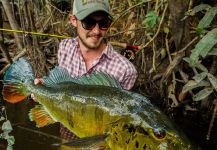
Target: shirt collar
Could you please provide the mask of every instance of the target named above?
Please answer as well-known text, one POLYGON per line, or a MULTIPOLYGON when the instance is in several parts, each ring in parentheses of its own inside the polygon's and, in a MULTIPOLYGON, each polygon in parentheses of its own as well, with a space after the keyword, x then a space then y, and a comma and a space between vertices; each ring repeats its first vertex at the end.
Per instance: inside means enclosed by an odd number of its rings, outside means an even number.
POLYGON ((108 42, 106 42, 107 45, 105 49, 103 50, 102 55, 103 57, 103 55, 110 59, 112 59, 112 47, 110 43, 108 42))

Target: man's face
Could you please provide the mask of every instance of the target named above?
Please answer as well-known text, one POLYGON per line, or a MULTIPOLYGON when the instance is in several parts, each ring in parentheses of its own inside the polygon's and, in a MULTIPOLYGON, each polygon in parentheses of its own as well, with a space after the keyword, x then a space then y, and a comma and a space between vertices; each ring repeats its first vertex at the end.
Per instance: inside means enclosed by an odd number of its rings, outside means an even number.
POLYGON ((89 49, 96 49, 100 47, 103 43, 103 37, 105 36, 107 29, 108 28, 104 28, 104 25, 110 21, 107 14, 106 14, 102 12, 95 12, 87 17, 83 20, 81 21, 77 20, 77 32, 80 39, 83 45, 89 49))

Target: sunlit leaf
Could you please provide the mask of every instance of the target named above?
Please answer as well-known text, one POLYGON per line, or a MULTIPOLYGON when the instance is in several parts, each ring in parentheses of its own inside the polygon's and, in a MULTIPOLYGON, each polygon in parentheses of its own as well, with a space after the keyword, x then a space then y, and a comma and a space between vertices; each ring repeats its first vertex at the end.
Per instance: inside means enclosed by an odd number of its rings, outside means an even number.
POLYGON ((0 120, 1 121, 5 120, 5 118, 3 117, 1 117, 0 120))
POLYGON ((167 26, 164 26, 163 31, 164 29, 164 33, 168 34, 170 30, 169 29, 167 26))
POLYGON ((15 141, 15 140, 14 136, 8 136, 7 141, 9 146, 10 145, 14 145, 15 141))
POLYGON ((190 58, 191 63, 194 67, 198 62, 199 58, 199 56, 205 57, 208 53, 213 47, 217 42, 217 28, 215 28, 209 32, 200 40, 192 51, 190 58))
POLYGON ((11 124, 9 120, 8 120, 2 124, 2 129, 4 132, 8 132, 8 133, 12 131, 13 130, 11 124))
POLYGON ((215 90, 217 91, 217 78, 211 74, 209 72, 208 74, 208 78, 215 90))
POLYGON ((193 97, 194 102, 195 101, 199 101, 204 99, 208 97, 213 91, 213 89, 211 88, 206 88, 202 90, 195 95, 193 97))
POLYGON ((166 57, 167 53, 165 48, 162 48, 160 52, 161 56, 160 54, 162 60, 163 59, 166 57))
POLYGON ((203 34, 203 29, 204 29, 210 26, 211 23, 215 17, 217 13, 217 7, 213 7, 211 8, 207 11, 205 15, 200 21, 197 27, 196 31, 199 35, 202 34, 203 34))
POLYGON ((182 92, 184 93, 193 89, 198 88, 196 87, 210 86, 210 83, 206 81, 203 81, 199 82, 199 83, 193 80, 189 80, 183 87, 182 92))
POLYGON ((9 145, 7 146, 7 150, 13 150, 13 146, 9 145))
POLYGON ((200 82, 206 78, 207 74, 207 72, 203 72, 199 74, 198 74, 193 77, 194 80, 199 83, 200 82))

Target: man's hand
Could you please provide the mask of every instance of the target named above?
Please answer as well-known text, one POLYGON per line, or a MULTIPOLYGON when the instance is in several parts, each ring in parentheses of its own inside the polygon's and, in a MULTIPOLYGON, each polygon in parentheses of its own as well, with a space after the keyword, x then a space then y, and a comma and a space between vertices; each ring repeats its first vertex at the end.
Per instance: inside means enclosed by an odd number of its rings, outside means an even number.
MULTIPOLYGON (((34 80, 34 84, 37 85, 43 84, 44 82, 42 78, 37 78, 34 80)), ((33 94, 31 94, 31 98, 36 102, 38 102, 36 98, 35 98, 33 94)))

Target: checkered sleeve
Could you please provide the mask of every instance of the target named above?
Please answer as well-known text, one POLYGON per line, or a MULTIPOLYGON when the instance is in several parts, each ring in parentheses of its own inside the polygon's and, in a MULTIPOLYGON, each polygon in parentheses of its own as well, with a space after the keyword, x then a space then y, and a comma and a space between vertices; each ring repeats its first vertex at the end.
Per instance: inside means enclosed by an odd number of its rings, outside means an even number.
POLYGON ((66 53, 65 47, 66 49, 66 44, 68 40, 65 39, 61 41, 59 45, 58 54, 57 53, 58 57, 57 56, 58 60, 58 64, 60 65, 63 63, 63 59, 67 56, 63 56, 66 55, 67 51, 66 53))
POLYGON ((127 74, 124 75, 124 79, 121 83, 122 87, 127 90, 128 90, 132 89, 138 76, 136 69, 133 67, 129 67, 125 73, 127 74))

